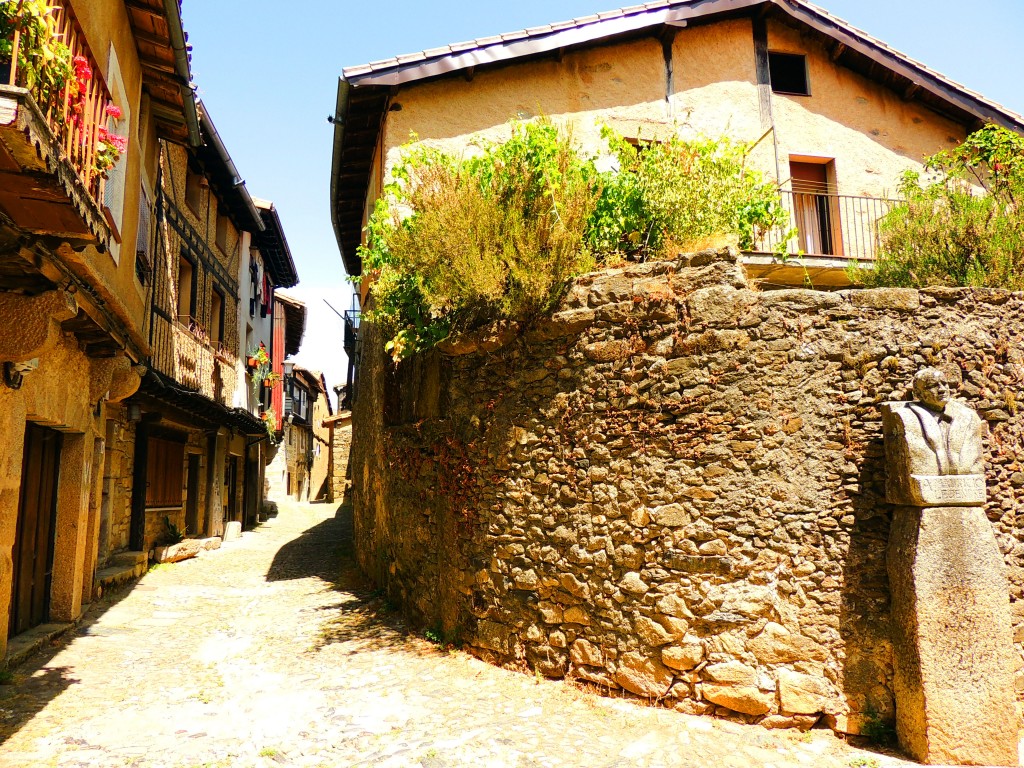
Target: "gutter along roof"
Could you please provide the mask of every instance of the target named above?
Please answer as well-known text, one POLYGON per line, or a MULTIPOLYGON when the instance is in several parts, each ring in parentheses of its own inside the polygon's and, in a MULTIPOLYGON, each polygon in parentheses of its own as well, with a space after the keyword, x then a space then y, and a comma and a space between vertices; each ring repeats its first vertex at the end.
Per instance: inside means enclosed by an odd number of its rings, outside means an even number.
POLYGON ((664 29, 764 13, 787 23, 804 26, 831 40, 833 60, 973 129, 990 122, 1024 133, 1024 117, 957 83, 805 0, 662 0, 562 22, 436 48, 344 69, 339 83, 334 121, 335 130, 331 185, 332 220, 345 268, 350 275, 361 275, 362 266, 355 252, 361 241, 362 218, 374 155, 392 95, 400 86, 538 58, 560 55, 565 51, 658 34, 664 29))
POLYGON ((213 122, 204 104, 199 103, 202 144, 194 150, 217 197, 226 204, 237 226, 241 229, 256 233, 264 231, 265 226, 263 220, 213 122))
POLYGON ((225 203, 238 228, 253 233, 253 240, 263 256, 264 262, 275 287, 292 287, 298 283, 297 270, 276 208, 272 202, 252 197, 247 188, 204 104, 199 102, 202 144, 193 150, 217 197, 225 203))

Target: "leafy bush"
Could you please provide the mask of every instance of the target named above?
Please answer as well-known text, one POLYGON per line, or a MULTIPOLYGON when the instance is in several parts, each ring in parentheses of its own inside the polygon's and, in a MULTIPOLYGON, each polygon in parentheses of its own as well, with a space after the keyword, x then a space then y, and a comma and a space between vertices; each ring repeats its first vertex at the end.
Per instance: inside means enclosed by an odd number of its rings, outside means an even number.
POLYGON ((360 255, 374 278, 375 307, 370 319, 381 324, 392 339, 387 346, 396 359, 429 347, 454 330, 464 330, 494 318, 526 320, 556 303, 569 277, 592 268, 595 262, 584 235, 600 191, 600 178, 591 160, 579 156, 570 139, 548 122, 515 125, 510 141, 485 145, 480 155, 462 161, 433 149, 422 147, 407 151, 376 206, 368 225, 368 245, 360 255))
POLYGON ((741 248, 750 249, 771 229, 788 227, 789 216, 782 206, 775 183, 746 168, 746 160, 753 145, 724 138, 684 140, 676 136, 665 142, 632 144, 606 128, 604 133, 621 169, 607 178, 591 234, 597 247, 660 257, 672 249, 691 250, 716 235, 737 233, 741 248))
POLYGON ((21 3, 10 0, 5 0, 0 3, 0 62, 11 62, 13 55, 13 40, 15 31, 20 34, 17 68, 20 73, 19 84, 33 91, 44 110, 49 106, 62 111, 61 92, 67 84, 75 85, 71 50, 59 37, 54 16, 54 8, 48 0, 25 0, 21 3))
POLYGON ((853 278, 870 286, 923 287, 929 285, 1001 287, 1024 291, 1024 157, 1024 138, 1008 130, 990 125, 972 134, 955 150, 941 152, 925 160, 926 180, 917 172, 905 172, 899 191, 905 202, 894 207, 880 223, 880 250, 874 269, 853 268, 853 278))
POLYGON ((382 326, 395 361, 432 346, 452 332, 469 330, 493 319, 527 321, 554 308, 571 278, 603 262, 625 257, 640 260, 664 255, 674 248, 688 248, 714 235, 737 233, 743 247, 751 247, 764 231, 788 221, 774 186, 744 166, 751 145, 706 139, 634 146, 607 128, 603 133, 619 168, 601 173, 594 159, 578 152, 571 137, 546 121, 515 125, 507 142, 484 144, 479 155, 463 160, 428 147, 407 148, 368 221, 367 244, 359 252, 373 282, 374 308, 368 319, 382 326))

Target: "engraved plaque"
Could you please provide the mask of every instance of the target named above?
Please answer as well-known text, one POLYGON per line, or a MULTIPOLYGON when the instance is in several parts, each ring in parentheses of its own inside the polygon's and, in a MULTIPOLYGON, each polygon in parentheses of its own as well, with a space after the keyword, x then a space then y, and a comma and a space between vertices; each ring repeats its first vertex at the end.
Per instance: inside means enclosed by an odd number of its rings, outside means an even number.
POLYGON ((912 475, 909 490, 912 504, 923 506, 946 506, 981 505, 985 503, 987 498, 985 479, 984 475, 958 475, 928 476, 927 475, 912 475))

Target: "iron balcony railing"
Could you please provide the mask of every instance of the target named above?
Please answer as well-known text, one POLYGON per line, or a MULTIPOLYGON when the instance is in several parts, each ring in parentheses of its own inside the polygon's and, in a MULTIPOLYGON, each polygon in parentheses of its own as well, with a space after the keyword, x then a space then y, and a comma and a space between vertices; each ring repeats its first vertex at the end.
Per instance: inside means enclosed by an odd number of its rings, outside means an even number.
POLYGON ((347 354, 351 357, 357 343, 361 314, 359 310, 347 310, 344 314, 344 348, 347 354))
POLYGON ((75 17, 68 0, 49 0, 44 14, 35 22, 17 21, 35 17, 39 9, 29 10, 26 0, 7 0, 14 4, 15 23, 13 32, 8 40, 10 56, 0 58, 0 84, 26 88, 37 103, 51 132, 96 203, 102 204, 104 200, 105 173, 109 166, 100 153, 101 144, 113 130, 111 97, 75 17))
POLYGON ((831 194, 795 192, 780 189, 782 203, 789 216, 788 225, 766 232, 755 245, 754 251, 771 253, 780 251, 789 255, 831 256, 860 261, 870 261, 876 259, 879 243, 879 222, 901 201, 894 199, 831 194))

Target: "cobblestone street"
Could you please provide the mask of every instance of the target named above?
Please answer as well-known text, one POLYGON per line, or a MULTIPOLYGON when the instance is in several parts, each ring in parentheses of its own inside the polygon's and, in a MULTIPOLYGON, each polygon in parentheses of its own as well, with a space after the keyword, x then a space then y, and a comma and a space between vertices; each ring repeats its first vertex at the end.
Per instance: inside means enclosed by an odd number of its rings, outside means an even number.
POLYGON ((219 550, 178 564, 153 568, 133 590, 95 607, 87 620, 57 643, 15 670, 14 684, 0 686, 0 766, 392 766, 448 767, 617 766, 786 766, 845 767, 910 765, 894 758, 853 749, 827 732, 781 732, 640 706, 488 666, 461 652, 446 653, 410 632, 359 582, 348 551, 350 518, 325 505, 284 505, 277 518, 219 550))

